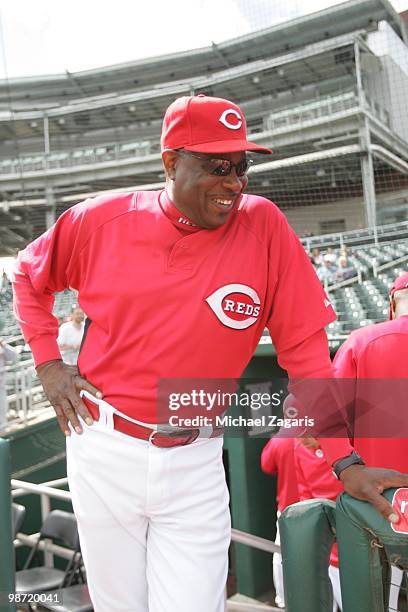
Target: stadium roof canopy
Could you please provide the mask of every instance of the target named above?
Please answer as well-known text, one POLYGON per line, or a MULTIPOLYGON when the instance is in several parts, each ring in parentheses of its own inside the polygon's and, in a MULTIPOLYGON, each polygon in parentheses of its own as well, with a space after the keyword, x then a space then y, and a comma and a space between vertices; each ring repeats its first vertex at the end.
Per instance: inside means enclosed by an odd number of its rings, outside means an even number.
POLYGON ((0 109, 9 109, 11 104, 14 110, 33 109, 43 110, 64 104, 82 97, 147 89, 158 83, 180 80, 237 66, 260 59, 278 56, 322 40, 360 29, 374 29, 378 21, 387 20, 399 36, 407 42, 408 38, 403 21, 387 0, 350 0, 324 10, 304 16, 246 35, 207 47, 162 56, 158 56, 96 69, 57 75, 26 77, 0 81, 0 109))
POLYGON ((265 96, 324 80, 349 74, 353 69, 353 45, 357 37, 363 35, 365 30, 358 30, 315 43, 308 44, 299 49, 287 51, 281 55, 256 60, 210 73, 198 73, 193 77, 153 84, 143 90, 135 90, 121 93, 78 97, 74 100, 52 105, 46 111, 33 108, 21 109, 0 109, 0 139, 5 141, 10 137, 9 130, 11 120, 14 134, 19 139, 34 137, 38 135, 41 122, 46 114, 50 121, 49 128, 50 133, 77 133, 85 129, 90 130, 126 125, 136 118, 138 122, 155 120, 160 123, 166 107, 178 96, 188 95, 192 92, 228 97, 241 103, 259 96, 265 96))

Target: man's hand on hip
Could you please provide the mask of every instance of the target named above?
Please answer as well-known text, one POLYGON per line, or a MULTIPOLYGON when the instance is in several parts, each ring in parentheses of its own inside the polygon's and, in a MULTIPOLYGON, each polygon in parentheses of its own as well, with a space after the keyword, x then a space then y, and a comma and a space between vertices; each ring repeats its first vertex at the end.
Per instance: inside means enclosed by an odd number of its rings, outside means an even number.
POLYGON ((370 468, 360 465, 352 465, 341 471, 340 479, 344 486, 346 492, 353 497, 371 503, 385 519, 392 523, 398 522, 398 517, 390 504, 382 494, 385 489, 395 487, 408 487, 408 475, 394 470, 379 468, 370 468))
POLYGON ((83 430, 79 421, 78 416, 79 414, 88 425, 92 425, 93 421, 92 417, 86 407, 79 394, 81 390, 85 390, 99 398, 102 398, 102 393, 86 380, 80 376, 77 366, 69 365, 60 360, 55 360, 42 364, 37 367, 37 372, 47 397, 55 411, 59 425, 63 433, 68 437, 71 433, 68 425, 69 421, 77 433, 82 433, 83 430))

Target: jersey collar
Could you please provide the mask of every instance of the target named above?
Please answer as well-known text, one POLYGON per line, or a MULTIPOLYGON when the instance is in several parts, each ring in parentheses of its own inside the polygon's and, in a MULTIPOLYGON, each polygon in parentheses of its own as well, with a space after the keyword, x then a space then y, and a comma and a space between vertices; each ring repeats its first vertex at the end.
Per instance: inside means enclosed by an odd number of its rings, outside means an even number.
POLYGON ((196 232, 202 229, 202 228, 196 225, 189 219, 179 211, 170 199, 166 191, 164 189, 159 195, 159 203, 162 209, 164 214, 170 219, 174 226, 181 230, 185 232, 190 233, 196 232))

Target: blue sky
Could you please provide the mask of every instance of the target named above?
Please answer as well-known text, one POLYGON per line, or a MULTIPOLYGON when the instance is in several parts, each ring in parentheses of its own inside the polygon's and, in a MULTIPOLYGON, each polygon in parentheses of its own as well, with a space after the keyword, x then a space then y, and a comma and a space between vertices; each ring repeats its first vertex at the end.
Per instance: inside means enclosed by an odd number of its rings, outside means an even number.
MULTIPOLYGON (((128 61, 144 57, 204 46, 242 34, 307 13, 325 8, 338 3, 338 0, 231 0, 151 0, 144 2, 133 0, 116 0, 112 2, 97 0, 0 0, 1 31, 2 47, 0 51, 0 78, 59 73, 68 70, 72 72, 128 61)), ((397 11, 408 10, 408 0, 391 0, 397 11)))

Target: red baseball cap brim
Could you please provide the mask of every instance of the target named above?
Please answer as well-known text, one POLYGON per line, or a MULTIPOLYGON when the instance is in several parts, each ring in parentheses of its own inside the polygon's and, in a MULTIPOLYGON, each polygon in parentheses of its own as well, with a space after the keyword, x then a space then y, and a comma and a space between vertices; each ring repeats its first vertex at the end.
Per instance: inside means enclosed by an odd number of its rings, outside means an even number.
POLYGON ((268 154, 273 153, 270 148, 260 146, 253 142, 245 140, 230 139, 232 140, 224 140, 217 142, 210 142, 193 145, 188 145, 184 147, 185 150, 193 152, 215 154, 240 152, 243 151, 249 151, 268 154))

